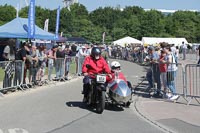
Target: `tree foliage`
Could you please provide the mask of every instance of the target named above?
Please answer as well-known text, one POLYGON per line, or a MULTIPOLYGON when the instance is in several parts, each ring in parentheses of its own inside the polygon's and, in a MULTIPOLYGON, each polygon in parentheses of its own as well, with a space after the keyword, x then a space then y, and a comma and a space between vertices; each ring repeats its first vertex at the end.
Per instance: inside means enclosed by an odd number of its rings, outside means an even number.
MULTIPOLYGON (((134 6, 129 6, 121 10, 120 8, 104 7, 105 8, 100 7, 90 13, 83 4, 75 4, 70 7, 70 10, 66 8, 62 8, 60 14, 60 25, 59 32, 63 32, 65 37, 76 36, 80 36, 85 38, 94 43, 102 43, 102 36, 103 32, 106 32, 105 42, 110 42, 117 39, 127 36, 136 37, 134 38, 140 39, 145 36, 152 37, 184 37, 190 42, 200 42, 200 12, 178 11, 172 14, 167 15, 155 10, 145 11, 142 8, 134 6)), ((54 10, 46 9, 36 6, 36 24, 43 29, 45 20, 49 18, 49 31, 53 33, 55 32, 56 19, 57 9, 54 10)), ((16 17, 16 10, 13 6, 5 5, 0 7, 0 26, 10 21, 16 17)), ((19 17, 28 17, 28 7, 23 7, 19 13, 19 17)))

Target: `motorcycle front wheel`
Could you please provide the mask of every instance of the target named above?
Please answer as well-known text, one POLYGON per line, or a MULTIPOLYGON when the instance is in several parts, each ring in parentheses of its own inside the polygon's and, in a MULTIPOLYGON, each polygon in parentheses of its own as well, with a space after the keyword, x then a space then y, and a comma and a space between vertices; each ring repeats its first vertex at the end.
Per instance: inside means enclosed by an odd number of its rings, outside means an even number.
POLYGON ((105 91, 100 91, 102 92, 97 92, 99 93, 97 99, 97 104, 96 109, 97 113, 101 114, 104 110, 105 108, 105 91))

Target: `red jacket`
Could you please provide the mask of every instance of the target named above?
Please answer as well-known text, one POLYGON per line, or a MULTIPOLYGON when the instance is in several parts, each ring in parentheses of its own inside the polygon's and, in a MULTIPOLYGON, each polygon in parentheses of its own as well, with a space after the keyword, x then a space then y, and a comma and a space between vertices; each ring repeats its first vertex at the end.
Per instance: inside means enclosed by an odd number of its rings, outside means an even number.
POLYGON ((111 71, 107 63, 103 57, 101 57, 97 60, 94 60, 91 56, 87 56, 84 61, 82 68, 82 73, 88 73, 89 75, 94 74, 100 74, 104 72, 107 74, 111 74, 111 71), (88 64, 92 67, 88 69, 86 66, 88 64))
MULTIPOLYGON (((121 72, 119 72, 118 75, 118 79, 121 79, 125 81, 126 83, 127 81, 123 73, 121 72)), ((115 78, 115 72, 114 71, 110 71, 112 72, 112 80, 116 79, 115 78)))

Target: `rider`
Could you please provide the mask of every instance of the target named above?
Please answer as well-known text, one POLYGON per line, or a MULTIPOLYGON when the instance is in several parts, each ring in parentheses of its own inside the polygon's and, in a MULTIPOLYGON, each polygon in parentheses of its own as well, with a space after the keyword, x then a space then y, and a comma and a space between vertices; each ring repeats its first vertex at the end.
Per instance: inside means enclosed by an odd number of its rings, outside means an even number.
POLYGON ((116 75, 118 79, 121 79, 125 81, 130 89, 132 89, 132 86, 130 82, 131 81, 127 81, 124 75, 121 71, 121 66, 119 62, 115 61, 114 60, 111 64, 111 68, 112 76, 113 77, 112 80, 116 79, 115 78, 116 75))
POLYGON ((124 75, 121 71, 121 66, 119 62, 115 61, 114 60, 111 64, 111 69, 113 80, 115 79, 116 74, 117 72, 118 79, 121 79, 125 81, 126 83, 127 81, 124 75))
POLYGON ((83 64, 82 68, 82 72, 84 76, 83 83, 83 91, 84 97, 83 102, 87 101, 86 100, 86 97, 88 93, 89 81, 89 79, 94 78, 92 75, 97 74, 105 73, 109 75, 106 78, 107 82, 112 79, 111 71, 107 63, 103 57, 101 55, 101 49, 97 47, 93 47, 91 51, 91 55, 86 57, 83 64))

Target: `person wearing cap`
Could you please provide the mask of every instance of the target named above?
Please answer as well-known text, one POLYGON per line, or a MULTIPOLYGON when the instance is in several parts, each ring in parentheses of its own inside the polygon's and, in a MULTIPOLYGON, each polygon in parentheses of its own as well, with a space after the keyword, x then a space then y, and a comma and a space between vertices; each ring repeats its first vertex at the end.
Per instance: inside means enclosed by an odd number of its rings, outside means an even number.
POLYGON ((156 93, 153 95, 156 97, 160 97, 161 95, 160 96, 161 92, 160 94, 161 90, 161 86, 160 73, 158 62, 158 61, 160 57, 158 53, 154 51, 156 50, 153 48, 155 47, 151 46, 148 48, 148 52, 150 56, 149 61, 151 65, 151 68, 148 70, 147 75, 147 79, 149 83, 149 85, 147 89, 150 90, 148 89, 154 88, 154 83, 157 83, 156 93))
POLYGON ((82 46, 81 47, 78 52, 77 54, 78 60, 78 76, 81 76, 82 70, 82 66, 85 58, 88 54, 87 55, 87 50, 85 46, 84 45, 82 46))

